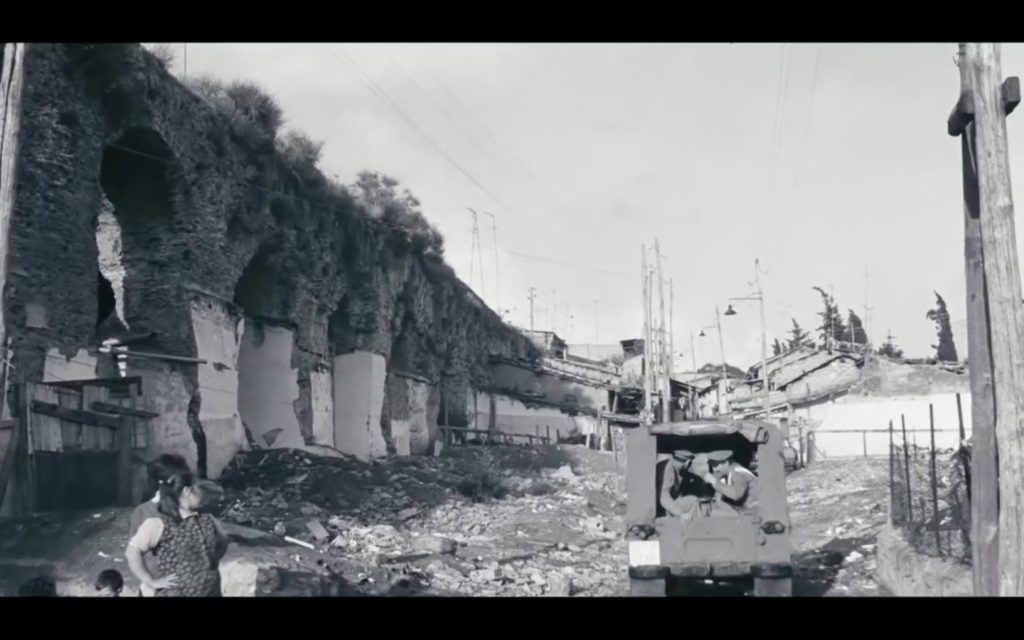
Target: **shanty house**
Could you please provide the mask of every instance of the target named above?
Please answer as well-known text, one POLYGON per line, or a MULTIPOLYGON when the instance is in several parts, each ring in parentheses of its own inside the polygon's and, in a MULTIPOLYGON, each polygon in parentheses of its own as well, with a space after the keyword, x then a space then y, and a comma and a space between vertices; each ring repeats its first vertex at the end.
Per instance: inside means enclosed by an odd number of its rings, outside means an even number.
MULTIPOLYGON (((791 360, 774 369, 768 366, 770 383, 769 400, 773 414, 779 410, 818 401, 834 394, 844 392, 859 381, 862 358, 854 354, 839 352, 820 351, 813 354, 791 360)), ((747 416, 763 412, 763 395, 757 388, 749 395, 733 397, 732 407, 735 412, 747 416)))
POLYGON ((568 352, 567 343, 555 333, 551 331, 533 331, 527 330, 522 332, 546 355, 564 360, 568 352))

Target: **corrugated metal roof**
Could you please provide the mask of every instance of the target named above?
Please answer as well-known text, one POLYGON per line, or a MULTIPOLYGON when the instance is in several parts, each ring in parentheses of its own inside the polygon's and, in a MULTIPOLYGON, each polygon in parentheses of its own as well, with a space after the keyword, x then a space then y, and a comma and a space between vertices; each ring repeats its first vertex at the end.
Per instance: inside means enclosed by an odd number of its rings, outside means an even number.
POLYGON ((810 373, 839 359, 858 360, 853 355, 842 353, 831 353, 823 351, 806 358, 802 359, 778 370, 774 375, 775 389, 783 389, 790 384, 810 373))

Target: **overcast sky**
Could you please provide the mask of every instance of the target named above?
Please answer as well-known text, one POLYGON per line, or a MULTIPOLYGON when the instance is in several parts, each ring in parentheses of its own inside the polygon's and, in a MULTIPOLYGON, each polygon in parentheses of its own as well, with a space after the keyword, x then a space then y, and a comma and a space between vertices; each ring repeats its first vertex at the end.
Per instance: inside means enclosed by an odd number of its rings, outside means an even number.
MULTIPOLYGON (((641 335, 640 245, 660 239, 665 277, 674 279, 675 348, 690 362, 690 333, 714 322, 716 304, 724 310, 729 297, 750 296, 756 257, 761 261, 769 339, 785 337, 793 316, 808 330, 817 326, 820 300, 812 286, 832 287, 839 306, 862 314, 867 293, 873 339, 879 344, 889 329, 909 356, 931 356, 935 326, 924 318, 937 290, 947 300, 961 357, 966 353, 960 142, 946 134, 945 122, 959 91, 955 44, 667 44, 188 44, 187 74, 257 81, 279 100, 289 126, 325 142, 321 170, 350 183, 360 170, 377 170, 395 177, 421 200, 426 217, 445 235, 448 262, 494 308, 508 309, 513 323, 529 327, 528 287, 538 289, 533 318, 537 329, 554 329, 571 342, 607 343, 641 335), (476 263, 470 279, 472 220, 469 207, 497 218, 497 266, 491 217, 479 217, 483 270, 476 263)), ((740 303, 737 316, 722 319, 726 360, 745 367, 761 357, 757 303, 740 303)), ((1024 146, 1017 114, 1008 120, 1014 184, 1021 185, 1024 146)), ((1024 74, 1024 44, 1003 45, 1003 75, 1024 74)), ((698 364, 719 360, 716 333, 695 340, 698 364)), ((174 72, 183 73, 183 45, 178 43, 174 72)))

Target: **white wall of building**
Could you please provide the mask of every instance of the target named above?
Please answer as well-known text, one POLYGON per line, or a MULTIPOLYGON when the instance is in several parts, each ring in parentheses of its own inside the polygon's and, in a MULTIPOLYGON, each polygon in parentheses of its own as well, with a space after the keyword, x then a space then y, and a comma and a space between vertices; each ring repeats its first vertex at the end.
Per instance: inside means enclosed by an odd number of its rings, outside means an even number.
MULTIPOLYGON (((884 397, 848 395, 833 401, 795 410, 794 416, 812 422, 817 448, 827 457, 848 457, 863 456, 866 448, 868 456, 888 456, 890 419, 895 427, 895 443, 902 443, 901 415, 905 418, 908 440, 920 446, 930 446, 929 405, 934 407, 936 448, 947 449, 958 447, 960 441, 956 394, 946 393, 933 395, 884 397)), ((966 437, 971 435, 971 402, 969 394, 961 394, 961 403, 966 437)))

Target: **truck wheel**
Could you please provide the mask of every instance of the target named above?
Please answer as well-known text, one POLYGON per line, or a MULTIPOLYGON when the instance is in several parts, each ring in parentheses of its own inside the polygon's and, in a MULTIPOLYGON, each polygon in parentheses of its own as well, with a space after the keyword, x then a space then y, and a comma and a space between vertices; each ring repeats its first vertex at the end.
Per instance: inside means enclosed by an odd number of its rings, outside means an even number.
POLYGON ((666 578, 643 579, 630 578, 630 593, 631 597, 664 597, 667 595, 666 590, 666 578))
POLYGON ((792 597, 792 578, 754 578, 754 597, 792 597))

